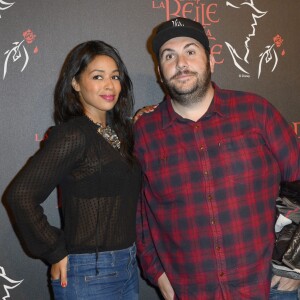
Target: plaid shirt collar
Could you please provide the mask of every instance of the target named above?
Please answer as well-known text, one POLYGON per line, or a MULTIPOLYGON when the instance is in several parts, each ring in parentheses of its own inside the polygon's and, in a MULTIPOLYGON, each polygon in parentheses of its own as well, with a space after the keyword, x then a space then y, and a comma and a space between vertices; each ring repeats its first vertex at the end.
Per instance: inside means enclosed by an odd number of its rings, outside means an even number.
MULTIPOLYGON (((213 114, 217 114, 221 117, 224 117, 229 114, 228 105, 224 103, 221 92, 220 88, 213 82, 212 83, 213 87, 215 91, 213 99, 210 106, 208 110, 202 118, 208 118, 212 116, 213 114)), ((175 122, 178 121, 184 122, 189 121, 183 118, 174 111, 171 101, 171 98, 168 94, 165 99, 164 104, 165 105, 167 109, 163 109, 162 112, 162 128, 165 129, 170 126, 175 122)))

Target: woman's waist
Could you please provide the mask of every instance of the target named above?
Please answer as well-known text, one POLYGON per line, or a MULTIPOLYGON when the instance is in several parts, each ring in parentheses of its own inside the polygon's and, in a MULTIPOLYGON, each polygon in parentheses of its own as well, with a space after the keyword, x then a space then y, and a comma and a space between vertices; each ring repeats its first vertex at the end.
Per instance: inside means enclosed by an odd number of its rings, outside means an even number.
POLYGON ((128 247, 120 249, 96 252, 95 251, 88 253, 73 253, 71 252, 68 256, 68 260, 70 264, 74 265, 99 264, 107 264, 112 265, 119 264, 123 262, 128 262, 128 259, 134 259, 136 255, 136 247, 134 242, 128 247))

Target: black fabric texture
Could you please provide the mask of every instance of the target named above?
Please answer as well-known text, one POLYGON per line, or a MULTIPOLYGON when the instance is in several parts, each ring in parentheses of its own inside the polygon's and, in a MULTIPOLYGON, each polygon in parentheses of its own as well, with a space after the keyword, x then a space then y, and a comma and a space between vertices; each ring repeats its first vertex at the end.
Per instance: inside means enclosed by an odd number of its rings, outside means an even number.
POLYGON ((21 236, 32 255, 42 259, 51 264, 56 263, 68 254, 93 253, 97 250, 102 251, 118 250, 131 246, 135 240, 135 228, 136 206, 141 184, 141 173, 139 165, 130 166, 120 154, 118 150, 114 149, 97 131, 97 126, 84 116, 75 118, 63 124, 53 127, 44 145, 28 162, 11 183, 7 192, 7 202, 15 217, 17 227, 21 236), (61 204, 64 228, 62 229, 51 226, 48 221, 41 205, 58 185, 61 191, 61 204))

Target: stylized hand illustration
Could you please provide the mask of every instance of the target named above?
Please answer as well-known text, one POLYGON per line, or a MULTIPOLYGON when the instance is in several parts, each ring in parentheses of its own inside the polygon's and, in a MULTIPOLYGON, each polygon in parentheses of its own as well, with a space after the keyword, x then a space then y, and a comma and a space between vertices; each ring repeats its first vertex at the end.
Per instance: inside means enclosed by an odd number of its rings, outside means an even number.
MULTIPOLYGON (((262 63, 268 64, 268 63, 272 62, 272 59, 274 62, 273 67, 271 71, 272 72, 274 71, 276 67, 278 62, 278 58, 277 54, 275 50, 275 45, 278 49, 280 47, 283 42, 283 41, 282 37, 278 34, 273 38, 274 43, 265 47, 267 49, 266 50, 258 56, 261 57, 261 58, 259 62, 258 74, 258 78, 260 77, 262 69, 262 63)), ((283 56, 285 53, 284 49, 281 54, 283 56)))
MULTIPOLYGON (((32 32, 33 31, 29 29, 25 31, 24 30, 23 35, 24 39, 20 42, 15 42, 11 44, 15 45, 11 50, 7 50, 4 54, 7 55, 4 64, 3 80, 4 80, 7 72, 7 69, 8 61, 11 55, 12 55, 13 63, 22 57, 22 53, 24 53, 25 61, 23 66, 21 70, 22 73, 23 71, 27 65, 29 60, 29 56, 27 51, 23 43, 26 41, 27 44, 31 44, 36 38, 36 35, 32 32)), ((37 47, 34 50, 35 55, 38 51, 37 47)))

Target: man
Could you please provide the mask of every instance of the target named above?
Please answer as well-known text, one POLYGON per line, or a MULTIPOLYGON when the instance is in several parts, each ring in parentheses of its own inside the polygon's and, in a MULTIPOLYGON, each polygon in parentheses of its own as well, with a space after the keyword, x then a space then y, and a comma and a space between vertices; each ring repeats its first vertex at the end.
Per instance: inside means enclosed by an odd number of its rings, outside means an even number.
POLYGON ((167 97, 153 112, 143 115, 136 123, 136 142, 135 151, 141 163, 144 174, 144 182, 137 217, 138 251, 144 274, 153 284, 158 285, 165 299, 268 299, 270 287, 270 264, 274 240, 275 201, 281 181, 293 181, 300 178, 300 153, 295 133, 275 108, 263 98, 253 94, 220 89, 211 79, 211 74, 214 70, 214 58, 210 53, 209 42, 201 24, 188 19, 176 18, 159 25, 152 41, 152 47, 158 61, 158 70, 162 82, 168 93, 167 97))

